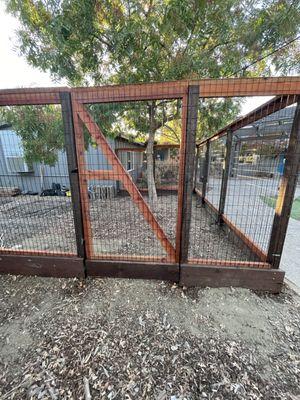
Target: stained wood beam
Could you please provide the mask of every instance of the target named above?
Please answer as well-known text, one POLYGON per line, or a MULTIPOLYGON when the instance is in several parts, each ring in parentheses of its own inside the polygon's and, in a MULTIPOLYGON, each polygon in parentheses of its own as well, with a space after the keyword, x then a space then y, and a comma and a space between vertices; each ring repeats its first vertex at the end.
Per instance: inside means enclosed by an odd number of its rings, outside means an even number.
POLYGON ((35 105, 56 104, 60 104, 60 93, 65 92, 70 92, 70 88, 66 87, 60 87, 56 88, 28 88, 8 89, 0 90, 0 106, 26 105, 35 105))
POLYGON ((64 127, 65 147, 67 157, 68 169, 71 193, 73 213, 77 250, 77 256, 84 258, 85 256, 84 236, 83 229, 83 216, 81 203, 79 182, 77 158, 75 140, 75 134, 74 130, 71 97, 70 92, 61 92, 60 94, 62 118, 64 127))
POLYGON ((138 279, 154 279, 171 281, 179 283, 179 268, 178 264, 172 264, 156 262, 145 262, 129 261, 125 260, 121 261, 105 260, 86 260, 87 273, 89 276, 121 278, 138 279))
POLYGON ((75 138, 76 148, 78 167, 79 187, 80 193, 80 202, 82 211, 83 221, 84 240, 85 252, 87 258, 92 258, 94 254, 94 249, 92 237, 92 230, 90 214, 90 202, 88 194, 88 177, 84 173, 87 169, 85 157, 85 147, 82 121, 78 118, 78 109, 81 105, 71 96, 72 100, 72 105, 73 119, 75 138))
POLYGON ((71 257, 57 256, 41 256, 29 254, 27 255, 15 255, 3 254, 0 258, 0 274, 12 274, 30 276, 57 277, 65 277, 70 278, 74 277, 83 278, 85 276, 83 259, 75 256, 71 257))
POLYGON ((232 267, 226 266, 194 265, 185 264, 181 267, 180 284, 187 286, 210 287, 241 287, 259 291, 265 291, 273 293, 279 293, 282 289, 285 274, 283 271, 276 269, 261 269, 232 267))
POLYGON ((192 200, 194 177, 195 151, 196 135, 198 111, 199 93, 199 86, 193 85, 194 86, 189 86, 187 94, 183 100, 182 109, 182 132, 181 139, 180 158, 178 198, 178 211, 176 231, 176 256, 177 262, 182 263, 187 262, 188 256, 191 217, 192 209, 192 200))
POLYGON ((188 80, 164 82, 142 83, 123 85, 119 85, 92 87, 71 88, 65 87, 4 89, 0 90, 0 106, 11 105, 19 105, 60 104, 59 93, 69 91, 75 100, 85 103, 118 102, 135 100, 166 99, 172 99, 183 98, 189 85, 199 85, 201 88, 201 97, 207 98, 212 97, 263 96, 294 95, 300 94, 300 77, 272 77, 268 78, 239 78, 217 79, 188 80))
POLYGON ((87 88, 77 88, 73 89, 75 97, 80 101, 84 103, 111 102, 118 102, 135 100, 166 99, 171 99, 182 98, 185 94, 189 85, 199 85, 201 88, 201 97, 207 98, 208 97, 267 96, 289 95, 300 94, 300 77, 276 77, 274 78, 239 78, 217 79, 188 80, 164 82, 144 83, 87 88))

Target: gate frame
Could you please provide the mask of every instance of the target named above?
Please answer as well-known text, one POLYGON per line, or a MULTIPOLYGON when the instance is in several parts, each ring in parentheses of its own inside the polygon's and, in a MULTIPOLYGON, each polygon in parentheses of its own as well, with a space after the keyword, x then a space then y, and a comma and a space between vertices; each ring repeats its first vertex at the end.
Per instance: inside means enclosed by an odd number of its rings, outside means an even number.
MULTIPOLYGON (((0 90, 0 106, 11 105, 30 105, 61 104, 61 92, 70 93, 72 99, 74 128, 80 132, 82 125, 76 113, 76 103, 88 103, 132 101, 155 99, 171 99, 180 98, 187 102, 189 84, 201 88, 201 98, 210 97, 234 97, 271 95, 276 96, 300 95, 300 77, 280 77, 278 78, 238 78, 191 80, 157 83, 145 83, 129 85, 108 86, 89 88, 49 88, 0 90)), ((180 283, 195 286, 240 286, 260 290, 280 292, 285 272, 279 270, 254 268, 246 268, 241 261, 238 266, 226 261, 213 265, 214 260, 202 260, 203 264, 196 260, 189 260, 189 264, 181 263, 185 259, 177 256, 176 263, 137 262, 98 260, 86 260, 87 272, 91 275, 101 275, 101 265, 104 276, 140 277, 144 278, 167 279, 178 282, 180 273, 180 283)), ((40 251, 28 251, 0 250, 0 272, 8 272, 48 276, 84 276, 84 259, 72 254, 50 254, 40 251)), ((74 213, 74 217, 80 220, 81 214, 84 233, 89 230, 88 220, 84 218, 84 211, 74 213)), ((88 193, 83 190, 86 185, 86 179, 79 175, 79 188, 83 202, 88 193)), ((181 178, 181 182, 188 182, 189 166, 185 165, 181 178)), ((76 233, 78 248, 83 245, 79 239, 80 225, 76 233)), ((79 164, 81 155, 76 152, 79 164)), ((69 172, 76 175, 76 168, 69 172)), ((73 177, 72 182, 77 182, 73 177)))

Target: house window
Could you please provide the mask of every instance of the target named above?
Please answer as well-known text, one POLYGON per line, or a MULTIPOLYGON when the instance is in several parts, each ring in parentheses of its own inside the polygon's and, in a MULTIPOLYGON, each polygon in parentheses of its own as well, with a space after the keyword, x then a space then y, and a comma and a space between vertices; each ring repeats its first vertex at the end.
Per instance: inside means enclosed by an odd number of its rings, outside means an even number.
POLYGON ((29 166, 25 161, 24 157, 16 156, 6 156, 6 164, 9 171, 10 172, 14 173, 31 172, 32 170, 32 166, 29 166))
POLYGON ((133 169, 133 152, 127 152, 127 159, 126 161, 127 171, 129 171, 133 169))

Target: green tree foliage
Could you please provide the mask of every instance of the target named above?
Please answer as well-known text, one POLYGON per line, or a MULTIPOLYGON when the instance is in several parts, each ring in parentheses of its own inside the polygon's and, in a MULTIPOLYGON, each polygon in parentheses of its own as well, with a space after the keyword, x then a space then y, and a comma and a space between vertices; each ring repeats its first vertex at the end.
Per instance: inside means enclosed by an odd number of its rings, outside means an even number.
POLYGON ((1 119, 7 123, 11 124, 12 128, 21 139, 24 151, 25 159, 27 163, 32 164, 33 162, 42 163, 46 165, 53 166, 57 160, 58 151, 64 149, 64 140, 62 120, 59 106, 47 105, 45 106, 30 106, 6 107, 1 110, 1 119))
MULTIPOLYGON (((32 64, 44 70, 50 70, 52 74, 58 78, 65 77, 73 84, 110 82, 121 83, 169 80, 185 78, 222 77, 230 75, 255 60, 275 49, 282 43, 298 35, 300 16, 299 1, 277 0, 217 0, 213 1, 193 0, 71 0, 7 0, 8 10, 19 18, 22 24, 19 34, 21 51, 32 64)), ((256 74, 268 73, 271 64, 275 64, 275 68, 288 70, 296 68, 294 64, 290 66, 287 61, 296 54, 296 47, 289 47, 271 57, 268 61, 262 61, 251 68, 247 73, 256 74)))
POLYGON ((27 106, 7 107, 0 109, 0 117, 2 121, 11 124, 12 128, 21 139, 26 162, 30 165, 35 162, 39 164, 41 181, 41 192, 44 188, 44 165, 53 166, 57 161, 58 151, 64 149, 64 141, 63 128, 60 107, 52 105, 44 106, 27 106))
MULTIPOLYGON (((54 78, 66 78, 71 85, 114 83, 126 83, 201 78, 218 78, 236 75, 253 76, 270 74, 271 69, 275 72, 293 72, 299 70, 299 42, 295 42, 269 57, 264 57, 298 34, 300 23, 300 2, 291 0, 88 0, 7 0, 8 10, 19 18, 21 25, 19 32, 20 51, 32 65, 51 72, 54 78), (256 59, 260 61, 248 67, 256 59)), ((113 135, 124 130, 124 123, 117 124, 122 114, 128 125, 135 129, 138 135, 145 132, 147 126, 148 144, 147 158, 149 169, 155 134, 161 128, 161 120, 165 124, 178 117, 170 103, 164 110, 155 102, 148 102, 140 115, 121 106, 118 113, 108 108, 102 121, 105 131, 113 135)), ((197 137, 209 136, 237 115, 239 103, 233 99, 221 100, 207 100, 199 106, 202 110, 197 137)), ((92 112, 101 119, 95 105, 92 112)), ((153 173, 149 170, 148 177, 153 173)))

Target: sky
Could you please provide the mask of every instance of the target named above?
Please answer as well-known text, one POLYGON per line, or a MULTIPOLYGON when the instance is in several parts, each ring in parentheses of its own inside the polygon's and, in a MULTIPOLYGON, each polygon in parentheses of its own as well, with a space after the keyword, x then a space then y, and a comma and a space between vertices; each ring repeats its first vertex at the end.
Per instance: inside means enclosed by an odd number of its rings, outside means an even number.
MULTIPOLYGON (((54 82, 49 74, 31 66, 26 61, 18 52, 17 47, 17 38, 15 33, 19 26, 18 20, 12 16, 6 13, 3 0, 0 0, 0 84, 0 89, 24 87, 38 87, 61 86, 66 86, 66 82, 54 82)), ((244 115, 270 99, 271 97, 255 97, 246 99, 246 100, 242 107, 241 114, 244 115)))
POLYGON ((58 86, 63 84, 52 81, 50 75, 30 66, 25 59, 18 54, 17 47, 17 38, 15 32, 19 26, 18 20, 5 12, 5 6, 2 0, 0 0, 0 81, 0 89, 8 88, 29 87, 37 87, 58 86))

